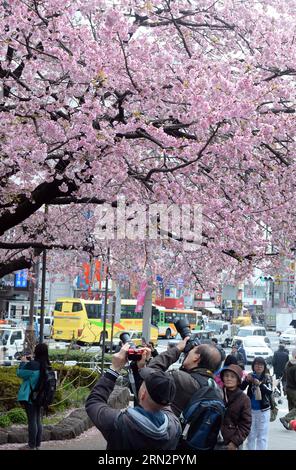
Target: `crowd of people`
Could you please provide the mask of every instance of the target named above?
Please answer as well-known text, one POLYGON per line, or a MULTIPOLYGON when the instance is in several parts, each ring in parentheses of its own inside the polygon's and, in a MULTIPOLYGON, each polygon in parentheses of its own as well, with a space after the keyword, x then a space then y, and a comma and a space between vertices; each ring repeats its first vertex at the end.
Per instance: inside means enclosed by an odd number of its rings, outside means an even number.
MULTIPOLYGON (((180 449, 183 428, 180 424, 184 418, 184 410, 188 410, 188 405, 198 390, 208 386, 210 380, 214 381, 221 394, 226 409, 213 450, 241 450, 245 441, 247 450, 266 450, 268 446, 268 435, 271 411, 274 405, 272 380, 265 360, 261 357, 256 357, 252 364, 252 370, 249 374, 245 371, 246 357, 241 344, 236 344, 222 365, 221 353, 214 343, 194 346, 186 353, 180 369, 170 369, 170 366, 178 360, 186 345, 188 337, 172 347, 152 358, 150 349, 146 347, 140 361, 132 365, 136 378, 138 401, 135 407, 124 410, 111 409, 107 403, 121 369, 126 363, 128 346, 124 346, 113 358, 111 367, 98 382, 87 399, 86 410, 90 418, 106 439, 108 449, 142 450, 147 449, 169 450, 180 449), (137 430, 137 439, 133 438, 133 430, 137 430), (166 390, 162 398, 160 390, 166 390), (120 438, 114 440, 114 434, 120 438)), ((277 376, 282 378, 285 372, 287 383, 286 389, 290 407, 294 407, 285 418, 289 424, 288 429, 294 429, 296 388, 292 381, 296 376, 296 349, 292 354, 292 360, 283 365, 284 370, 275 368, 277 376)), ((278 362, 276 354, 273 361, 278 362)))
MULTIPOLYGON (((108 403, 108 399, 114 388, 121 370, 127 365, 129 344, 124 344, 120 350, 112 356, 112 365, 97 382, 86 401, 86 410, 94 425, 101 431, 107 442, 107 450, 146 450, 150 449, 167 450, 181 449, 180 443, 184 441, 184 430, 182 422, 184 414, 195 395, 211 388, 215 389, 224 405, 225 412, 216 434, 213 450, 241 450, 245 441, 247 450, 266 450, 268 446, 268 435, 271 411, 274 405, 274 395, 272 379, 265 361, 262 357, 255 357, 250 374, 245 371, 246 357, 239 344, 232 348, 231 353, 222 360, 221 351, 214 342, 205 344, 194 345, 186 352, 180 369, 170 369, 171 365, 178 361, 186 346, 188 338, 185 338, 176 345, 159 354, 152 344, 147 343, 143 349, 141 359, 130 363, 130 369, 134 377, 135 391, 135 404, 123 410, 113 409, 108 403)), ((47 346, 39 343, 35 349, 33 358, 22 356, 17 375, 23 379, 17 399, 24 405, 28 419, 28 443, 23 449, 39 449, 42 440, 41 407, 32 400, 32 392, 50 366, 47 346)), ((289 411, 280 421, 286 429, 296 430, 296 349, 292 350, 292 359, 281 345, 273 358, 273 367, 278 389, 287 395, 289 411)))

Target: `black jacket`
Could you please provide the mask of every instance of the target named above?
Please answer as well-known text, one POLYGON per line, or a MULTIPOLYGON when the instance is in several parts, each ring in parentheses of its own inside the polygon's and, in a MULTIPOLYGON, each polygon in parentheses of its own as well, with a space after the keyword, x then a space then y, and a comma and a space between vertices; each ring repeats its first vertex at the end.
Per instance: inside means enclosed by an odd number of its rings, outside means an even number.
POLYGON ((130 407, 124 410, 113 409, 106 403, 115 385, 116 377, 113 373, 107 371, 105 375, 98 381, 86 401, 86 410, 88 415, 94 424, 102 433, 107 442, 107 450, 146 450, 150 449, 159 450, 174 450, 178 443, 180 437, 181 431, 180 423, 169 407, 163 409, 164 419, 164 423, 159 426, 155 425, 149 418, 143 415, 136 409, 130 407))
MULTIPOLYGON (((264 411, 270 408, 271 408, 272 383, 271 377, 267 374, 265 374, 259 379, 261 383, 259 387, 260 387, 261 394, 262 398, 260 401, 260 405, 261 411, 264 411)), ((252 399, 253 393, 253 384, 251 384, 245 379, 242 383, 240 387, 243 391, 244 390, 248 387, 247 391, 247 395, 248 395, 250 399, 252 399)))
POLYGON ((284 373, 286 363, 289 361, 289 354, 283 350, 279 350, 275 352, 272 360, 272 364, 274 369, 274 374, 278 377, 282 377, 284 373))
POLYGON ((296 363, 292 363, 290 360, 286 365, 285 370, 286 388, 289 389, 296 390, 296 363))
MULTIPOLYGON (((209 378, 214 379, 213 373, 209 370, 202 368, 198 368, 188 371, 182 368, 168 371, 173 378, 176 386, 176 394, 171 406, 175 415, 179 417, 191 399, 193 394, 202 386, 207 384, 209 378)), ((165 371, 174 363, 178 360, 181 354, 177 347, 173 347, 168 350, 160 354, 149 362, 149 367, 165 371)))

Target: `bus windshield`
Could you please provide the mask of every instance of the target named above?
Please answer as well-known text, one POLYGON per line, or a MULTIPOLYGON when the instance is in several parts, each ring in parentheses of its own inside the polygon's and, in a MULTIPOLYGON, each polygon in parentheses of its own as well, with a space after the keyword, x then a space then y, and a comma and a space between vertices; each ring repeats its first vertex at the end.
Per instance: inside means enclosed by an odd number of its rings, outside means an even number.
POLYGON ((101 308, 102 308, 100 304, 89 304, 85 303, 85 307, 87 312, 87 315, 89 319, 97 319, 101 318, 101 308))

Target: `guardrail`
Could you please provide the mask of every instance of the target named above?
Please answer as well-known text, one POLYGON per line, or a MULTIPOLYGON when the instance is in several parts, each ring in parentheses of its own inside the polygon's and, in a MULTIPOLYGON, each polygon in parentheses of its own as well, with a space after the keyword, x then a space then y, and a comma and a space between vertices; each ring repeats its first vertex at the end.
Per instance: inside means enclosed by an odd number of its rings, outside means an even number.
MULTIPOLYGON (((84 367, 101 371, 100 362, 100 360, 96 361, 87 361, 89 362, 81 361, 70 361, 53 360, 55 361, 50 361, 52 362, 62 364, 66 366, 74 366, 72 367, 79 366, 84 367)), ((0 367, 7 366, 11 366, 20 364, 22 362, 19 360, 2 360, 4 361, 0 361, 0 367)), ((108 368, 111 364, 111 362, 104 362, 105 367, 104 368, 104 369, 108 368)))

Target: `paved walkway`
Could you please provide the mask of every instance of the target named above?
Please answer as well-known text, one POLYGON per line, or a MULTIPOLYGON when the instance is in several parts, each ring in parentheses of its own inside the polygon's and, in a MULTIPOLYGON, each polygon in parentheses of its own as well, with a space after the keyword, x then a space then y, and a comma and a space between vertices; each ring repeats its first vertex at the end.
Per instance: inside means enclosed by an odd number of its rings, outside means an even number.
MULTIPOLYGON (((62 441, 51 441, 43 442, 41 449, 48 450, 104 450, 106 447, 106 442, 101 433, 94 427, 88 430, 75 439, 62 441)), ((279 417, 281 417, 288 412, 287 403, 285 398, 283 404, 279 406, 279 411, 277 419, 275 422, 270 423, 269 442, 268 450, 296 450, 296 432, 286 430, 279 421, 279 417)), ((16 450, 24 444, 8 444, 0 446, 0 450, 16 450)))

